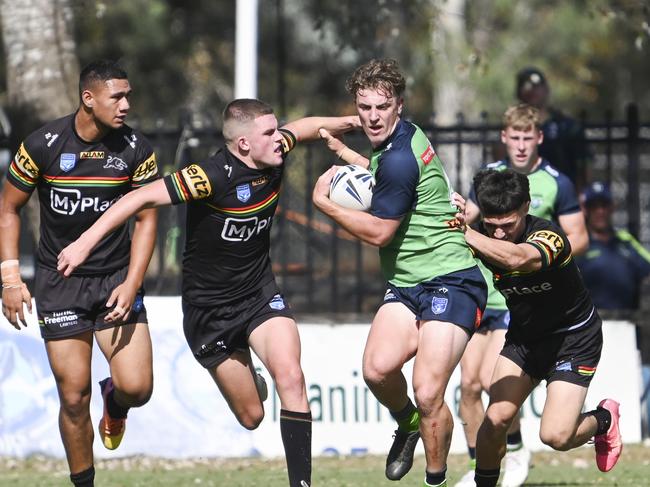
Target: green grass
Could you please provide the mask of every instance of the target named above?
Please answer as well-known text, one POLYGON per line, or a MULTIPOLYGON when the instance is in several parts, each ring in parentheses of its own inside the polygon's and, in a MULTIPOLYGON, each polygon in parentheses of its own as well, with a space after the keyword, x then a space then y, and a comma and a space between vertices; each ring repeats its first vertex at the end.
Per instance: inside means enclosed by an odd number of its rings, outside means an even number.
MULTIPOLYGON (((102 461, 97 462, 96 487, 152 487, 156 486, 233 487, 286 487, 287 483, 284 462, 280 460, 240 459, 208 459, 170 460, 145 457, 133 457, 116 460, 102 461)), ((595 465, 593 448, 580 448, 567 453, 553 452, 533 453, 533 466, 525 486, 565 487, 578 486, 641 486, 650 484, 650 446, 636 445, 626 445, 621 459, 615 469, 606 475, 599 472, 595 465)), ((417 457, 412 471, 399 483, 390 482, 383 477, 384 458, 376 456, 316 458, 314 462, 313 486, 320 487, 421 486, 424 473, 424 460, 422 456, 417 457)), ((67 467, 64 461, 38 457, 31 457, 24 460, 0 458, 0 486, 59 487, 70 486, 67 467)), ((450 487, 466 472, 467 458, 461 455, 453 455, 449 457, 448 482, 450 487)))

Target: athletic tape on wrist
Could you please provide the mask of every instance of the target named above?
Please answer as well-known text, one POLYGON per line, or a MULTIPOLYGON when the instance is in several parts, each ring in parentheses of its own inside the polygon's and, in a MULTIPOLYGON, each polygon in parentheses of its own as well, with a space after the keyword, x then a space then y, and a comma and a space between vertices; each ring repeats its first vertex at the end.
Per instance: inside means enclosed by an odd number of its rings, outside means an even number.
POLYGON ((10 259, 0 262, 0 269, 3 269, 11 267, 19 267, 19 260, 17 259, 10 259))

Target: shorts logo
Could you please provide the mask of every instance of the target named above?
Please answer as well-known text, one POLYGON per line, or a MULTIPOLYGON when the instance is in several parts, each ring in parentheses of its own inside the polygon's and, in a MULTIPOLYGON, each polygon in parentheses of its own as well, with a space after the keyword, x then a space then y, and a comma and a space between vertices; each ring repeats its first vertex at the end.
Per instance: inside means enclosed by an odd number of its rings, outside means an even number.
POLYGON ((63 153, 60 157, 60 169, 64 171, 64 172, 68 172, 74 168, 76 164, 76 154, 70 153, 63 153))
POLYGON ((143 309, 144 305, 143 300, 143 296, 139 293, 136 297, 132 306, 132 311, 138 313, 136 312, 140 312, 143 309))
POLYGON ((242 202, 246 202, 250 199, 251 195, 251 189, 249 184, 245 184, 241 185, 238 185, 236 188, 237 199, 242 202))
POLYGON ((597 367, 592 367, 580 365, 579 367, 578 365, 578 373, 583 376, 587 376, 590 377, 594 375, 596 371, 597 367))
POLYGON ((46 326, 51 328, 55 328, 62 329, 67 327, 76 325, 78 321, 78 315, 72 310, 63 310, 65 311, 54 312, 49 316, 44 316, 41 322, 41 326, 46 326))
POLYGON ((276 294, 271 300, 269 303, 269 305, 272 309, 277 310, 281 310, 285 308, 285 304, 283 299, 280 294, 276 294))
POLYGON ((384 296, 383 300, 386 301, 388 301, 396 299, 396 297, 392 290, 391 289, 387 289, 384 296))
POLYGON ((124 170, 128 167, 126 163, 121 159, 117 157, 113 156, 108 156, 107 160, 103 167, 103 168, 107 169, 111 168, 119 170, 124 170))
POLYGON ((448 298, 433 297, 432 299, 431 308, 433 313, 437 315, 445 312, 447 308, 448 302, 448 298))
POLYGON ((561 362, 557 364, 556 365, 556 371, 570 371, 572 370, 572 366, 570 361, 568 362, 561 362))

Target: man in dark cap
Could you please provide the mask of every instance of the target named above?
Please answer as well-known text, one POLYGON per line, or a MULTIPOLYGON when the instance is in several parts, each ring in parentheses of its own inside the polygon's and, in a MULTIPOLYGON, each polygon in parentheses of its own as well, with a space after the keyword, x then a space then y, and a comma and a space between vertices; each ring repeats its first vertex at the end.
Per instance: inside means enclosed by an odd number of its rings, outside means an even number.
POLYGON ((523 102, 534 106, 540 110, 544 140, 539 149, 540 155, 550 161, 552 165, 571 179, 579 190, 585 181, 586 165, 590 157, 584 136, 583 126, 574 119, 564 114, 549 104, 550 88, 545 75, 542 71, 534 67, 528 67, 519 71, 516 76, 516 97, 523 102))

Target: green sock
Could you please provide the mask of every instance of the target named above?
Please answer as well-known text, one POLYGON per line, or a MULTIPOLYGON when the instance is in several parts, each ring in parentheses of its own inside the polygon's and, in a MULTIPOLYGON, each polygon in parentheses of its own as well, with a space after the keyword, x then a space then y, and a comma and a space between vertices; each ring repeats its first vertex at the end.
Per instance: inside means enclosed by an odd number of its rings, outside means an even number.
POLYGON ((416 408, 412 413, 410 417, 404 420, 398 422, 398 426, 400 430, 404 431, 413 432, 418 430, 419 428, 420 417, 419 412, 416 408))

